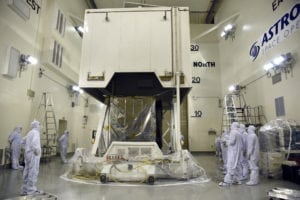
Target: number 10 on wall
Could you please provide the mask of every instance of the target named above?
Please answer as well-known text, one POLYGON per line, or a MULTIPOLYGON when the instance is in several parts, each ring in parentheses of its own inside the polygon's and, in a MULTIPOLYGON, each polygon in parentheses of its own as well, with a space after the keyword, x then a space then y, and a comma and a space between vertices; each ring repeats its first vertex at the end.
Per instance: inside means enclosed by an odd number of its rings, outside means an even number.
POLYGON ((202 116, 202 111, 200 110, 195 110, 193 115, 190 117, 196 118, 194 117, 198 118, 201 118, 202 116))

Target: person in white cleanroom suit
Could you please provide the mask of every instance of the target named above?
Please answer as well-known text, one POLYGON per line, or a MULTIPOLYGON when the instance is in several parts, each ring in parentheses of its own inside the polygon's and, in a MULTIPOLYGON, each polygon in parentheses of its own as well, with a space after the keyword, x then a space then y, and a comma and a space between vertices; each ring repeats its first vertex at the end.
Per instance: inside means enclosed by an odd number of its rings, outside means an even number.
POLYGON ((238 133, 238 137, 236 138, 238 138, 237 142, 239 143, 238 145, 239 151, 237 167, 237 179, 240 184, 242 180, 246 180, 243 177, 243 171, 242 162, 244 157, 243 152, 244 154, 245 146, 243 140, 243 132, 242 134, 241 130, 239 126, 238 133))
POLYGON ((239 135, 239 126, 238 122, 233 122, 231 126, 231 130, 229 135, 229 139, 227 142, 228 149, 227 160, 227 170, 226 174, 224 178, 224 181, 219 183, 219 186, 228 186, 234 183, 239 183, 238 170, 237 172, 238 163, 240 155, 240 144, 239 140, 241 139, 239 135))
POLYGON ((25 166, 23 174, 23 190, 22 195, 38 194, 43 192, 42 191, 38 191, 35 185, 36 184, 39 172, 39 167, 41 154, 40 135, 40 124, 39 122, 34 120, 31 124, 31 129, 27 134, 24 139, 25 157, 25 166))
POLYGON ((69 131, 65 130, 63 135, 59 138, 60 151, 60 155, 63 163, 67 163, 66 157, 68 146, 69 135, 69 131))
POLYGON ((216 156, 219 158, 221 158, 221 137, 220 136, 216 136, 215 141, 215 146, 216 156))
POLYGON ((225 172, 226 171, 227 165, 227 155, 228 151, 227 142, 229 139, 229 134, 227 130, 224 130, 222 135, 221 138, 221 145, 222 157, 224 168, 225 172))
POLYGON ((20 126, 16 126, 12 133, 9 136, 8 140, 10 144, 11 153, 11 157, 12 169, 23 169, 23 165, 22 167, 19 163, 19 159, 21 150, 22 136, 21 137, 22 127, 20 126))
POLYGON ((258 138, 255 133, 255 128, 254 126, 250 126, 248 127, 247 146, 247 155, 250 171, 251 171, 250 176, 250 180, 245 184, 250 185, 255 185, 259 183, 259 169, 258 165, 259 159, 259 143, 258 138))
POLYGON ((245 129, 245 125, 244 124, 240 124, 240 130, 239 128, 242 138, 243 146, 242 150, 241 159, 241 176, 240 180, 246 180, 248 179, 249 169, 248 160, 246 155, 247 151, 247 135, 248 135, 245 129))

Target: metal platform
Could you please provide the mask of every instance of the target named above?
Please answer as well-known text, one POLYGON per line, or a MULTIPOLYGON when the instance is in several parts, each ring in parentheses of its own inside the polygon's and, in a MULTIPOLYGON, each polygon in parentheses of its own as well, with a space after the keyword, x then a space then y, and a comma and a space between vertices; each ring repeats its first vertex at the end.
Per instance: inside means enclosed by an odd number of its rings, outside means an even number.
POLYGON ((289 189, 285 188, 274 188, 268 192, 268 195, 269 199, 276 200, 274 199, 278 199, 295 200, 300 200, 300 191, 298 190, 289 189))
POLYGON ((48 193, 45 193, 41 194, 29 195, 16 197, 5 199, 6 200, 56 200, 59 198, 56 196, 48 193))

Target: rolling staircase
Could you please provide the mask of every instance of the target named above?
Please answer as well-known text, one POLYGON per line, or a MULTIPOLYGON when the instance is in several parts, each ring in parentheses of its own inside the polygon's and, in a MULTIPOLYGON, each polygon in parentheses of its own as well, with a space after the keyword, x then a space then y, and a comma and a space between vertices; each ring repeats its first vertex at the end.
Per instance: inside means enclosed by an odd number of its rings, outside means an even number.
POLYGON ((250 125, 254 125, 257 129, 267 122, 267 121, 263 113, 263 109, 262 106, 252 107, 248 106, 242 93, 238 92, 239 93, 235 93, 227 94, 224 98, 224 107, 222 117, 222 124, 221 131, 228 130, 229 132, 230 128, 230 127, 233 122, 238 122, 243 124, 247 127, 250 125))

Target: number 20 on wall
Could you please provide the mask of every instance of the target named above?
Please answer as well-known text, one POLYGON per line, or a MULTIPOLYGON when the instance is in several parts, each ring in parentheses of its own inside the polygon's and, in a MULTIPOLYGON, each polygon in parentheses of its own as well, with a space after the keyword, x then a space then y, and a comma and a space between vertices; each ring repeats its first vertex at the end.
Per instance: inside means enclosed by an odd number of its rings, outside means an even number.
POLYGON ((192 77, 192 83, 196 83, 199 84, 201 80, 200 77, 192 77))

